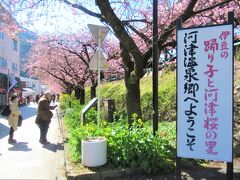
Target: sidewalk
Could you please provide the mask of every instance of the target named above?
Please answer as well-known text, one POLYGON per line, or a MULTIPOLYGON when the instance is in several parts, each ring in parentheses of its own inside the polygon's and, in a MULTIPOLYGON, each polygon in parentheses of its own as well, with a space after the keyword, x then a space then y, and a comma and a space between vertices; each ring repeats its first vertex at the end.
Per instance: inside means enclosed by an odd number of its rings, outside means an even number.
POLYGON ((22 107, 21 108, 23 119, 22 127, 19 127, 17 131, 14 133, 14 137, 17 141, 17 143, 13 145, 8 144, 8 136, 9 128, 7 119, 0 118, 0 179, 47 179, 51 180, 58 179, 66 179, 65 175, 64 160, 62 141, 56 110, 53 110, 54 115, 52 119, 47 137, 51 144, 43 145, 38 142, 40 133, 39 129, 35 123, 36 112, 37 104, 30 104, 30 105, 22 107))

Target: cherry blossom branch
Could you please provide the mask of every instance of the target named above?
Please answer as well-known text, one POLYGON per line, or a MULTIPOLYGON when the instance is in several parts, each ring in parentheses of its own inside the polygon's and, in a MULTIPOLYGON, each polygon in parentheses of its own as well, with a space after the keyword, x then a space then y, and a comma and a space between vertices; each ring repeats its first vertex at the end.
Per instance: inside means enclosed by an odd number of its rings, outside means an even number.
POLYGON ((97 18, 101 19, 104 18, 100 15, 102 14, 99 14, 89 10, 90 9, 87 9, 81 5, 79 4, 74 4, 67 0, 64 0, 63 2, 72 7, 78 9, 91 16, 93 16, 97 18))
MULTIPOLYGON (((114 12, 108 0, 96 0, 96 3, 101 11, 103 16, 109 21, 104 20, 112 27, 116 35, 121 42, 125 42, 124 45, 135 59, 142 59, 142 54, 141 52, 134 41, 129 35, 126 30, 122 22, 117 16, 114 12)), ((143 77, 144 73, 143 68, 143 61, 135 61, 135 72, 138 77, 143 77)))
POLYGON ((230 2, 235 1, 233 0, 225 0, 221 2, 206 8, 196 11, 194 11, 194 14, 199 14, 205 12, 209 10, 211 10, 215 8, 230 2))
POLYGON ((140 37, 143 39, 146 44, 151 44, 152 42, 153 41, 144 34, 145 33, 140 32, 135 28, 131 25, 128 25, 129 28, 140 37))

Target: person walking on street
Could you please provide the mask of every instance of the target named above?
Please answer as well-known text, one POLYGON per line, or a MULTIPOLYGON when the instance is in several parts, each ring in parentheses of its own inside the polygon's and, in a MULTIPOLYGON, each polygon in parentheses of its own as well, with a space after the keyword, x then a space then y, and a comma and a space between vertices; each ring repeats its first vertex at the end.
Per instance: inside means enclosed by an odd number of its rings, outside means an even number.
POLYGON ((10 108, 11 112, 7 119, 8 119, 8 122, 10 127, 8 143, 11 144, 13 144, 17 142, 14 138, 13 140, 14 131, 16 131, 18 126, 19 117, 21 113, 18 106, 18 98, 17 94, 14 93, 11 98, 10 101, 10 108))
POLYGON ((38 126, 39 126, 40 130, 40 138, 39 142, 42 144, 47 144, 51 143, 47 141, 47 134, 50 122, 51 122, 51 117, 52 119, 53 113, 50 111, 57 107, 57 105, 53 106, 50 106, 51 98, 51 93, 48 91, 39 99, 38 106, 36 121, 35 121, 38 126))
POLYGON ((36 103, 38 103, 40 98, 38 93, 36 96, 36 103))
POLYGON ((30 104, 30 96, 27 96, 26 98, 27 100, 27 104, 30 104))
POLYGON ((55 105, 56 96, 54 93, 52 96, 52 100, 55 105))
POLYGON ((59 102, 60 96, 60 94, 57 94, 56 97, 56 101, 59 102))

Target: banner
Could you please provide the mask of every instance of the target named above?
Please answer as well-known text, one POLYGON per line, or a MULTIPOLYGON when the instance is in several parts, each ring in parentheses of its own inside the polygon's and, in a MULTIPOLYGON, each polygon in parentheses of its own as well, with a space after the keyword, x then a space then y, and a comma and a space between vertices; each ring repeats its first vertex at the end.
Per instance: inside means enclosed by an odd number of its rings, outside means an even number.
POLYGON ((8 93, 17 83, 17 82, 15 78, 15 75, 13 74, 9 74, 9 81, 10 87, 8 89, 8 93))
POLYGON ((177 118, 177 156, 179 157, 203 159, 224 161, 228 162, 232 162, 232 142, 233 96, 233 25, 222 25, 187 29, 181 29, 177 31, 177 118))

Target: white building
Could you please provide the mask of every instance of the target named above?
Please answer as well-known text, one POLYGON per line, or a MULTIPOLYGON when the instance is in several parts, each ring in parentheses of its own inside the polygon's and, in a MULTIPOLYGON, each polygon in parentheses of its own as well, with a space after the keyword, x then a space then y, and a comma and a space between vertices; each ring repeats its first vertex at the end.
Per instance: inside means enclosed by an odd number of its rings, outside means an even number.
POLYGON ((45 92, 46 90, 45 91, 45 86, 42 84, 41 83, 39 80, 30 78, 22 77, 20 77, 21 82, 22 84, 22 88, 29 88, 36 92, 37 94, 41 94, 41 92, 45 92))
POLYGON ((17 38, 14 39, 10 37, 6 34, 2 32, 0 32, 0 105, 1 105, 5 104, 6 100, 6 93, 8 89, 9 75, 15 78, 17 82, 17 83, 13 88, 15 92, 19 92, 20 90, 20 81, 19 77, 20 65, 20 60, 19 56, 20 56, 19 50, 20 46, 19 45, 19 39, 17 38))

